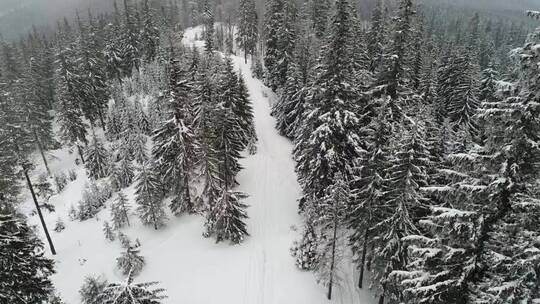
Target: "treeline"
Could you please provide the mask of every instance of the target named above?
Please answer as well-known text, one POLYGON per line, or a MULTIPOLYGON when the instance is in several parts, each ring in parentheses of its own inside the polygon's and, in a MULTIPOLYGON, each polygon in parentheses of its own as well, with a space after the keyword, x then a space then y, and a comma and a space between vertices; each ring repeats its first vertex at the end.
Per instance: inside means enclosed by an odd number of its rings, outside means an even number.
POLYGON ((294 157, 303 194, 298 207, 305 220, 304 234, 293 249, 299 268, 316 271, 321 283, 328 287, 328 299, 344 266, 343 257, 352 251, 359 274, 358 287, 364 287, 364 270, 371 271, 370 284, 379 297, 379 303, 531 303, 540 299, 538 275, 539 264, 537 179, 539 115, 537 101, 538 30, 526 37, 522 28, 506 21, 494 21, 475 14, 468 19, 460 18, 449 10, 424 11, 409 0, 400 0, 393 9, 378 0, 368 27, 348 0, 312 0, 299 7, 285 0, 267 1, 264 34, 264 81, 280 96, 273 110, 279 131, 295 141, 294 157))

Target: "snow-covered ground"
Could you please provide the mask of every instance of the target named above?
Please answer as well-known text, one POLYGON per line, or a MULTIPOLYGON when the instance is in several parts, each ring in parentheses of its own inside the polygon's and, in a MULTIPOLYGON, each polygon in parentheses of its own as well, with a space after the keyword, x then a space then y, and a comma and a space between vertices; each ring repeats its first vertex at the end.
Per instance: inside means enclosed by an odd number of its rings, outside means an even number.
MULTIPOLYGON (((270 115, 269 90, 251 76, 249 65, 245 64, 242 57, 233 56, 233 61, 245 78, 254 106, 256 129, 259 140, 257 155, 244 157, 241 162, 244 168, 238 176, 239 190, 249 194, 248 229, 251 235, 242 245, 215 244, 213 240, 202 237, 204 219, 199 216, 170 216, 166 227, 157 231, 142 225, 134 214, 130 217, 131 227, 121 230, 132 239, 138 238, 141 243, 141 253, 146 259, 147 264, 135 281, 161 281, 160 286, 167 290, 166 304, 225 304, 232 303, 259 304, 311 304, 328 303, 325 296, 326 289, 317 284, 313 273, 298 271, 288 250, 300 233, 302 220, 297 213, 297 203, 300 193, 291 156, 292 144, 285 138, 280 136, 274 127, 275 121, 270 115)), ((97 218, 82 222, 68 220, 67 213, 71 205, 79 201, 87 179, 83 168, 74 164, 75 154, 68 154, 66 150, 52 152, 51 167, 53 172, 77 169, 78 179, 70 183, 62 193, 52 197, 50 201, 58 210, 54 213, 44 213, 51 231, 58 216, 63 218, 67 229, 60 233, 51 232, 58 253, 55 257, 57 273, 52 277, 56 287, 67 304, 80 304, 78 292, 85 276, 91 274, 103 275, 110 281, 121 281, 125 279, 116 268, 116 259, 122 250, 118 241, 112 242, 105 240, 102 231, 103 220, 109 220, 109 209, 100 212, 97 218)), ((365 290, 359 290, 354 287, 356 281, 351 266, 342 275, 342 281, 331 303, 357 304, 375 303, 373 297, 365 290)), ((202 41, 195 41, 195 37, 200 35, 200 27, 186 30, 184 40, 185 44, 201 46, 202 41)), ((134 188, 124 189, 134 210, 134 188)), ((29 196, 25 208, 32 211, 32 204, 29 196)), ((37 215, 29 219, 34 224, 38 224, 37 215)))

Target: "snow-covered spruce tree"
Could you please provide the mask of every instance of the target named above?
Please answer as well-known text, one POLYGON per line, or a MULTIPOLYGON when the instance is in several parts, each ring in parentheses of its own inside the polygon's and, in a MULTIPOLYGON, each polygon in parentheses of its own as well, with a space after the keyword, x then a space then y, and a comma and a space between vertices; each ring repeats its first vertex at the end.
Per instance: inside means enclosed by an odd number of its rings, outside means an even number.
POLYGON ((238 118, 240 127, 242 130, 242 141, 248 149, 249 154, 255 154, 256 148, 256 144, 258 140, 256 131, 255 126, 253 109, 248 90, 245 83, 242 73, 240 72, 238 76, 237 83, 237 87, 238 97, 233 105, 233 110, 238 118))
POLYGON ((380 292, 380 303, 383 303, 385 299, 391 301, 399 301, 402 297, 400 286, 394 284, 390 278, 391 272, 405 270, 408 262, 407 257, 407 246, 402 239, 408 236, 418 234, 419 231, 417 221, 421 216, 427 213, 426 198, 421 188, 428 185, 428 179, 427 172, 430 165, 429 158, 429 153, 426 147, 424 125, 420 122, 411 120, 402 130, 407 133, 401 135, 395 155, 386 174, 388 180, 383 201, 380 205, 372 206, 377 214, 377 221, 372 229, 376 237, 373 246, 374 276, 373 280, 377 282, 380 292))
POLYGON ((452 62, 453 68, 451 68, 452 73, 449 80, 451 81, 452 85, 450 96, 448 103, 448 115, 452 122, 468 130, 469 134, 474 136, 478 133, 478 129, 475 116, 479 107, 477 77, 476 68, 472 60, 470 51, 466 50, 462 54, 457 56, 452 62))
POLYGON ((245 83, 241 76, 235 73, 231 58, 227 57, 223 63, 223 68, 217 84, 217 89, 216 91, 219 102, 226 108, 231 110, 232 119, 236 120, 236 126, 234 133, 238 136, 238 140, 242 145, 242 149, 248 146, 249 141, 256 140, 253 118, 253 111, 245 83))
POLYGON ((313 77, 313 70, 315 63, 315 55, 312 47, 314 43, 313 35, 310 32, 309 25, 303 24, 299 32, 299 36, 296 43, 293 62, 289 65, 287 75, 287 80, 279 96, 279 100, 274 106, 271 113, 276 117, 277 123, 277 127, 281 134, 293 139, 303 120, 304 109, 306 96, 313 77))
POLYGON ((266 69, 265 78, 265 82, 271 89, 275 91, 280 88, 285 84, 288 66, 291 61, 296 37, 294 28, 296 20, 296 12, 295 3, 291 1, 279 0, 268 0, 264 24, 264 30, 266 39, 265 42, 264 65, 266 69))
POLYGON ((72 69, 71 64, 66 58, 66 54, 61 51, 58 57, 59 67, 56 78, 56 85, 55 92, 57 108, 57 120, 60 130, 60 136, 63 141, 77 147, 82 162, 84 163, 85 160, 81 145, 87 144, 87 134, 86 125, 82 119, 82 114, 77 103, 77 97, 75 94, 75 86, 77 86, 73 78, 74 75, 72 69))
POLYGON ((127 187, 133 182, 134 176, 134 168, 130 160, 126 159, 124 156, 119 163, 113 165, 111 176, 111 184, 115 190, 119 190, 127 187))
POLYGON ((0 253, 0 294, 0 302, 17 304, 32 303, 40 304, 47 303, 47 301, 54 291, 52 283, 49 278, 54 272, 53 265, 53 261, 44 256, 43 245, 41 241, 34 235, 32 230, 28 226, 23 218, 18 216, 12 210, 5 214, 3 209, 0 214, 0 253))
POLYGON ((321 227, 322 235, 322 242, 319 248, 320 252, 318 256, 317 273, 318 281, 328 288, 327 297, 330 301, 332 297, 333 286, 338 284, 339 280, 340 266, 346 242, 345 223, 350 197, 350 189, 348 183, 341 174, 337 173, 335 177, 334 183, 325 190, 326 194, 319 206, 320 213, 314 221, 321 227))
POLYGON ((89 120, 92 125, 98 120, 102 127, 105 128, 105 120, 104 115, 109 97, 108 87, 106 83, 106 74, 104 62, 104 58, 101 56, 93 23, 92 16, 89 16, 89 26, 84 25, 77 13, 77 19, 79 27, 78 47, 75 62, 78 64, 77 69, 79 77, 79 83, 80 87, 77 90, 79 105, 85 117, 89 120))
POLYGON ((310 9, 309 15, 310 19, 310 23, 313 28, 312 32, 313 31, 317 39, 323 39, 326 32, 328 26, 328 22, 331 15, 331 5, 330 1, 326 0, 314 0, 310 2, 311 7, 305 9, 310 9))
POLYGON ((128 246, 126 249, 117 260, 117 268, 125 275, 137 276, 142 270, 145 264, 145 259, 139 253, 139 248, 135 246, 128 246))
POLYGON ((218 162, 218 168, 220 179, 222 182, 222 188, 230 189, 237 184, 236 179, 236 175, 242 168, 239 162, 241 155, 240 154, 244 147, 241 141, 241 133, 238 121, 235 116, 232 110, 222 103, 217 106, 216 112, 217 124, 216 128, 215 149, 216 155, 218 162))
POLYGON ((140 100, 135 100, 133 103, 133 112, 135 120, 137 127, 141 134, 142 133, 146 135, 150 135, 150 124, 148 116, 146 113, 140 100))
POLYGON ((144 0, 142 8, 142 13, 143 25, 141 33, 141 49, 144 61, 147 62, 152 62, 157 56, 160 40, 159 30, 155 21, 155 14, 148 2, 148 0, 144 0))
POLYGON ((367 260, 371 259, 369 251, 373 247, 375 235, 372 231, 375 223, 379 222, 381 214, 380 213, 385 203, 385 196, 388 180, 387 176, 391 158, 390 144, 392 133, 392 127, 387 115, 387 102, 384 100, 380 100, 380 106, 378 110, 378 116, 371 123, 368 127, 365 133, 369 140, 369 145, 366 152, 362 153, 359 159, 359 165, 358 172, 352 183, 355 186, 351 192, 352 199, 350 209, 350 213, 347 218, 352 233, 349 239, 352 251, 355 255, 357 264, 360 271, 358 286, 362 289, 365 268, 367 260))
POLYGON ((527 40, 524 46, 516 51, 518 80, 516 84, 518 88, 517 95, 496 103, 496 107, 489 109, 490 115, 496 116, 505 131, 495 144, 472 149, 465 153, 450 156, 459 170, 452 172, 456 182, 440 187, 430 187, 426 189, 442 194, 447 207, 435 209, 424 223, 427 227, 428 235, 412 237, 409 241, 411 245, 409 271, 393 273, 396 283, 404 285, 406 298, 412 303, 504 303, 533 302, 540 297, 537 275, 540 263, 538 244, 533 239, 538 238, 540 207, 535 196, 538 192, 537 180, 539 164, 538 131, 540 127, 539 110, 533 92, 538 91, 538 64, 540 57, 535 49, 540 41, 540 30, 536 30, 527 40))
POLYGON ((163 124, 154 131, 153 141, 154 145, 152 153, 153 157, 156 162, 156 169, 164 183, 164 186, 172 188, 172 192, 174 196, 169 206, 172 212, 177 215, 187 212, 192 213, 196 212, 194 204, 192 200, 190 189, 190 181, 194 173, 195 165, 194 154, 197 146, 197 142, 193 130, 193 122, 192 113, 193 109, 189 93, 191 89, 190 85, 185 76, 178 61, 175 57, 174 52, 171 52, 171 58, 169 62, 169 87, 168 91, 169 97, 167 119, 163 124))
POLYGON ((141 167, 136 180, 136 194, 137 212, 144 225, 152 225, 156 230, 165 224, 166 216, 162 200, 163 195, 162 194, 163 190, 155 171, 151 163, 148 162, 141 167))
POLYGON ((46 104, 43 104, 40 94, 39 82, 41 78, 35 58, 30 58, 29 65, 19 82, 17 90, 21 92, 17 96, 17 100, 20 107, 24 114, 25 126, 32 135, 31 141, 38 149, 42 157, 46 169, 50 175, 50 172, 47 160, 45 156, 45 150, 54 141, 52 135, 52 118, 50 115, 46 104))
POLYGON ((79 292, 82 304, 97 304, 102 303, 98 301, 99 297, 106 287, 107 287, 108 283, 106 279, 100 276, 86 276, 83 284, 79 290, 79 292))
POLYGON ((478 117, 480 134, 483 145, 495 144, 499 137, 503 135, 504 130, 500 128, 500 122, 496 120, 492 120, 499 118, 498 115, 491 114, 492 110, 495 109, 502 99, 497 92, 497 84, 499 77, 499 73, 492 68, 487 68, 482 73, 482 78, 480 84, 478 100, 480 104, 480 108, 478 117))
POLYGON ((305 121, 297 137, 294 153, 297 164, 296 168, 305 198, 316 198, 308 200, 313 203, 325 196, 324 192, 333 182, 335 175, 341 173, 347 181, 354 174, 352 161, 363 151, 364 144, 357 134, 359 119, 357 115, 357 106, 362 109, 362 103, 359 99, 359 95, 354 86, 350 86, 353 76, 353 63, 351 59, 352 23, 352 8, 347 0, 336 1, 336 13, 330 24, 328 42, 325 46, 319 63, 321 70, 314 82, 306 100, 310 108, 305 115, 305 121))
POLYGON ((219 186, 222 182, 220 178, 220 165, 215 143, 216 141, 216 111, 217 107, 215 95, 215 88, 209 75, 210 71, 206 69, 199 75, 194 92, 195 98, 195 102, 194 107, 195 111, 194 124, 199 145, 198 149, 196 149, 197 166, 200 167, 200 177, 203 181, 203 189, 202 194, 206 199, 207 205, 205 209, 211 208, 215 203, 219 196, 219 186))
POLYGON ((245 63, 247 63, 248 55, 254 56, 257 45, 259 33, 258 32, 258 17, 254 0, 241 0, 239 5, 236 38, 237 44, 240 48, 244 50, 244 55, 245 63))
POLYGON ((215 19, 214 14, 212 8, 210 4, 210 0, 202 0, 202 22, 204 26, 203 40, 205 41, 205 52, 210 55, 215 49, 215 41, 214 43, 215 35, 215 19))
POLYGON ((109 222, 105 221, 103 225, 103 231, 105 238, 106 239, 111 242, 115 240, 115 235, 113 229, 114 228, 110 226, 109 222))
POLYGON ((383 67, 379 75, 377 83, 380 86, 384 86, 386 92, 391 98, 395 100, 401 95, 409 90, 411 80, 408 76, 410 75, 410 50, 413 49, 413 31, 412 27, 413 23, 413 17, 415 13, 412 0, 399 0, 397 16, 393 19, 392 39, 390 49, 383 59, 383 67))
POLYGON ((121 65, 123 76, 126 77, 131 75, 134 69, 138 71, 140 67, 141 49, 140 31, 137 24, 139 16, 131 0, 124 0, 124 20, 122 30, 118 33, 121 36, 118 36, 121 42, 120 53, 121 57, 121 65))
POLYGON ((149 158, 147 152, 146 145, 147 139, 140 129, 136 128, 134 132, 130 133, 128 140, 129 148, 131 151, 134 160, 140 165, 144 164, 149 158))
POLYGON ((205 225, 206 229, 205 236, 215 236, 217 242, 228 240, 234 244, 240 244, 248 234, 244 220, 248 218, 247 214, 245 210, 248 206, 241 201, 248 197, 246 194, 229 190, 225 188, 215 204, 208 213, 205 225))
POLYGON ((103 290, 102 294, 98 297, 99 303, 106 304, 161 304, 161 300, 165 298, 163 294, 166 291, 162 288, 150 289, 154 286, 158 284, 158 282, 137 283, 133 283, 133 275, 129 274, 125 282, 121 283, 114 283, 110 284, 103 290))
POLYGON ((380 68, 383 61, 384 48, 385 44, 386 32, 386 20, 385 11, 384 0, 378 0, 372 12, 371 19, 371 26, 369 30, 367 35, 368 55, 371 60, 370 67, 370 72, 378 72, 380 68))
POLYGON ((85 152, 85 160, 86 158, 85 166, 87 170, 88 176, 92 179, 96 180, 105 177, 109 174, 108 170, 109 166, 109 154, 101 140, 94 135, 92 140, 87 148, 85 152))
POLYGON ((124 227, 125 225, 130 226, 129 219, 129 213, 130 209, 126 195, 120 191, 117 199, 111 206, 111 218, 114 228, 117 229, 124 227))

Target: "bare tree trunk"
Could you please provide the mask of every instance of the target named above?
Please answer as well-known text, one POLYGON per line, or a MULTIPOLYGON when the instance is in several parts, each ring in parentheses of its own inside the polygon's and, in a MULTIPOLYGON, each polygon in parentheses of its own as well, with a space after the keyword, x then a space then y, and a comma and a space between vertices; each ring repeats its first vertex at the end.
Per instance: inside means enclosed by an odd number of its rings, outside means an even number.
POLYGON ((98 109, 98 115, 102 129, 105 131, 106 130, 106 126, 103 113, 102 109, 98 109))
POLYGON ((30 191, 39 217, 47 239, 51 251, 53 255, 56 255, 56 251, 51 238, 45 222, 36 197, 32 184, 27 171, 27 169, 23 164, 23 171, 30 191))
POLYGON ((44 151, 43 147, 40 140, 39 139, 36 131, 34 129, 34 137, 35 139, 39 150, 44 164, 48 175, 50 176, 51 174, 49 167, 44 151))
POLYGON ((378 304, 384 304, 384 294, 382 294, 379 298, 378 304))
POLYGON ((85 163, 84 154, 82 150, 82 149, 79 144, 75 145, 77 146, 78 152, 81 159, 82 164, 84 165, 85 163))
POLYGON ((336 241, 337 235, 337 221, 334 221, 333 233, 332 252, 332 256, 330 270, 330 276, 328 292, 327 296, 328 300, 331 300, 332 294, 334 276, 335 262, 336 241))
POLYGON ((359 278, 358 285, 359 288, 363 288, 363 279, 364 275, 366 258, 367 252, 367 242, 369 234, 369 230, 370 229, 366 228, 364 236, 364 241, 362 255, 361 257, 360 272, 359 278))

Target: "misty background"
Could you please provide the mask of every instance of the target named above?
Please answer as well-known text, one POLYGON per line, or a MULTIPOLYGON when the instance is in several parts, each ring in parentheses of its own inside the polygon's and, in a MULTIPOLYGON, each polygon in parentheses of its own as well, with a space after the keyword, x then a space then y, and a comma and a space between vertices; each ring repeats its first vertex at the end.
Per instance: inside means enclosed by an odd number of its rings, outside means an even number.
MULTIPOLYGON (((91 9, 94 14, 111 11, 113 7, 113 0, 0 0, 0 35, 9 40, 15 39, 20 35, 27 33, 34 25, 43 30, 54 26, 57 20, 65 16, 73 16, 76 10, 82 11, 81 15, 86 15, 86 10, 91 9)), ((531 22, 523 16, 525 10, 540 10, 540 0, 417 0, 416 3, 431 6, 455 6, 467 9, 473 9, 480 12, 512 18, 526 22, 531 22)), ((375 0, 359 0, 357 4, 364 18, 369 16, 375 0)), ((217 5, 235 7, 237 0, 216 0, 217 5)), ((260 10, 264 8, 264 0, 258 0, 260 10)), ((166 4, 170 0, 151 0, 156 3, 162 1, 166 4)), ((123 0, 118 0, 119 4, 123 0)), ((176 0, 180 2, 185 0, 176 0)))

